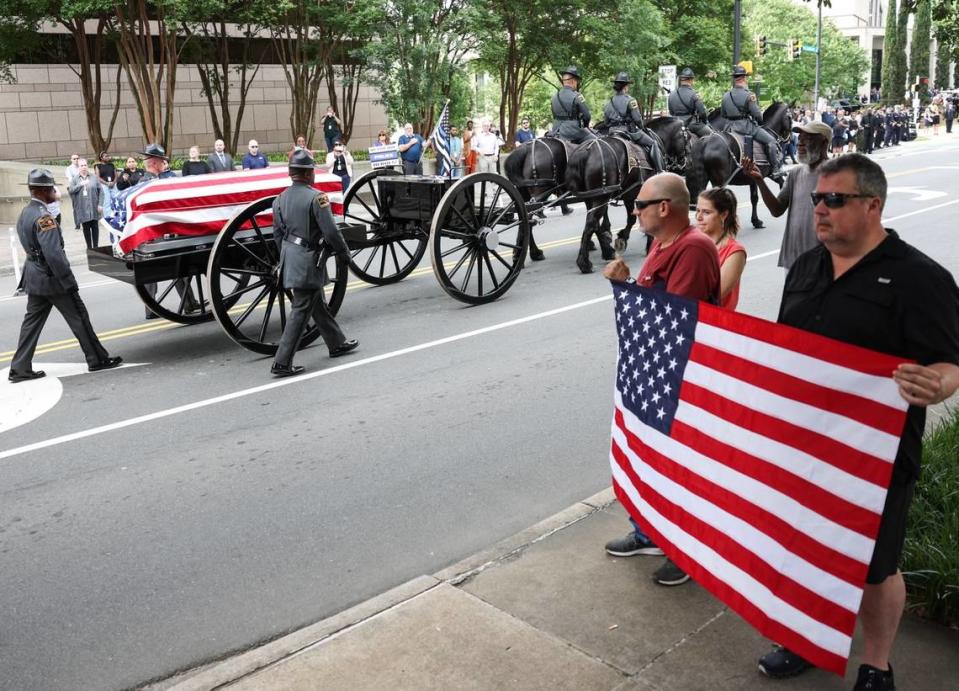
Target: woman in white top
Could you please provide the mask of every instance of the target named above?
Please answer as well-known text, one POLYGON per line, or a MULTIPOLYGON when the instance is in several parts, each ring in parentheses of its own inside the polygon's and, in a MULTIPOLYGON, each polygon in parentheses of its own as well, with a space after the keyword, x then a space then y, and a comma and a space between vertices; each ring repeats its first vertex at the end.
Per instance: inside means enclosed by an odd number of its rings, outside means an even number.
POLYGON ((346 148, 342 140, 336 140, 332 151, 327 154, 326 161, 326 165, 330 167, 330 172, 340 177, 342 182, 342 188, 344 193, 348 189, 352 175, 352 171, 353 159, 350 153, 346 148))

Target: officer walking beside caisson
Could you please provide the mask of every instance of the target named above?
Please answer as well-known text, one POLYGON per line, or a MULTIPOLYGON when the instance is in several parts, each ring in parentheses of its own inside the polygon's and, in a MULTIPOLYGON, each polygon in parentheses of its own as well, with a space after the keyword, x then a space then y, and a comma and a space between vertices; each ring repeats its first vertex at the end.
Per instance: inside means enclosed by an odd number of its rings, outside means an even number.
POLYGON ((48 210, 47 205, 55 199, 55 185, 52 173, 44 169, 34 169, 27 176, 31 200, 18 217, 17 232, 27 257, 20 285, 27 295, 27 308, 21 328, 17 349, 10 365, 8 380, 13 383, 42 378, 46 373, 32 370, 32 360, 42 330, 53 306, 60 312, 80 344, 91 372, 114 368, 122 363, 122 357, 110 357, 95 334, 86 309, 79 295, 78 285, 64 250, 64 243, 60 226, 48 210))
POLYGON ((779 145, 774 136, 762 127, 762 114, 757 104, 756 96, 747 87, 748 72, 740 65, 733 67, 732 75, 735 85, 723 95, 721 109, 722 116, 730 122, 729 130, 750 137, 764 145, 771 169, 770 176, 774 178, 781 176, 781 162, 779 145))
POLYGON ((596 137, 588 129, 591 119, 591 113, 582 94, 578 91, 580 80, 578 69, 574 66, 570 66, 561 73, 562 86, 551 99, 551 108, 554 119, 551 135, 578 143, 596 137))
POLYGON ((637 101, 629 93, 629 85, 633 83, 627 72, 620 72, 613 81, 614 94, 606 104, 604 108, 604 118, 609 127, 610 132, 623 132, 633 141, 640 145, 646 150, 651 164, 656 172, 664 172, 664 167, 661 150, 653 137, 645 131, 645 127, 637 101))
POLYGON ((308 319, 312 315, 329 350, 330 357, 337 357, 347 354, 358 346, 358 340, 347 340, 322 298, 323 285, 327 281, 325 266, 317 266, 324 245, 329 248, 339 261, 346 261, 349 249, 333 218, 328 196, 314 188, 315 162, 309 151, 301 149, 294 152, 289 163, 289 174, 293 181, 292 185, 278 196, 273 205, 274 239, 280 251, 280 280, 283 287, 292 290, 291 312, 282 334, 271 372, 278 377, 295 375, 304 371, 304 367, 292 365, 293 355, 297 348, 308 319))
POLYGON ((695 74, 691 68, 687 67, 680 72, 678 88, 669 94, 667 101, 668 110, 670 115, 681 119, 688 130, 700 137, 704 137, 714 133, 708 123, 708 115, 705 105, 693 86, 695 74))

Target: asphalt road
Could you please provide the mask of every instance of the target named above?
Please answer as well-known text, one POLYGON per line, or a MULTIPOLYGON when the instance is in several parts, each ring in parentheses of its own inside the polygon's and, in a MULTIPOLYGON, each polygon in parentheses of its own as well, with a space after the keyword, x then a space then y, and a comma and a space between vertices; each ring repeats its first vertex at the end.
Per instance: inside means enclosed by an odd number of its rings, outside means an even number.
MULTIPOLYGON (((320 619, 423 573, 433 572, 608 486, 610 396, 615 354, 608 285, 599 274, 580 275, 574 263, 583 211, 536 228, 548 261, 530 264, 505 299, 489 305, 468 308, 443 294, 428 269, 394 286, 351 289, 340 315, 341 325, 362 347, 351 357, 331 362, 321 344, 297 355, 309 376, 274 382, 268 374, 270 361, 236 347, 212 324, 186 327, 142 319, 143 309, 132 289, 78 269, 84 299, 110 351, 140 366, 63 378, 60 402, 38 418, 0 435, 0 689, 126 688, 224 655, 320 619)), ((959 138, 910 144, 880 156, 893 188, 885 215, 904 238, 956 272, 959 267, 959 243, 955 242, 959 138)), ((760 208, 768 228, 740 233, 751 257, 744 276, 740 310, 774 319, 784 273, 775 263, 784 224, 760 208)), ((61 318, 52 316, 34 364, 83 362, 61 318)), ((13 349, 24 300, 1 298, 2 348, 13 349)), ((636 241, 625 257, 636 269, 642 260, 636 241)), ((0 294, 10 295, 12 279, 3 278, 0 294)), ((11 353, 1 352, 0 367, 8 366, 11 353)))

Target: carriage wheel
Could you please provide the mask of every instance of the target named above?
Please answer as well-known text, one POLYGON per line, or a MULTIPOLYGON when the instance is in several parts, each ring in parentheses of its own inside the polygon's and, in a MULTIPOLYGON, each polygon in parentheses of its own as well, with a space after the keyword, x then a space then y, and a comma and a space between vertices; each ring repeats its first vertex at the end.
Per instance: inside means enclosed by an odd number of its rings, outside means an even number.
POLYGON ((476 173, 463 178, 454 183, 442 198, 433 218, 431 228, 431 257, 434 274, 445 291, 454 298, 472 304, 481 304, 500 298, 510 287, 522 269, 530 241, 530 228, 525 203, 515 186, 502 176, 491 173, 476 173))
POLYGON ((167 320, 187 325, 196 324, 212 320, 213 316, 208 297, 205 293, 203 275, 200 270, 186 276, 171 280, 165 280, 154 283, 136 284, 135 288, 141 300, 151 312, 167 320))
MULTIPOLYGON (((292 298, 292 292, 279 286, 279 257, 272 235, 272 228, 256 216, 270 210, 274 197, 268 197, 252 203, 237 213, 219 233, 211 251, 207 272, 209 297, 214 315, 228 337, 245 348, 266 355, 274 354, 284 327, 292 298)), ((333 315, 342 304, 348 276, 346 263, 337 263, 335 258, 324 252, 327 271, 332 280, 324 290, 323 298, 333 315)), ((301 349, 319 338, 319 330, 311 318, 300 341, 301 349)))
POLYGON ((415 222, 392 219, 378 190, 376 179, 381 176, 398 175, 398 171, 391 169, 381 169, 366 173, 350 186, 344 200, 344 217, 347 223, 363 224, 367 228, 365 239, 361 241, 351 240, 350 270, 359 278, 368 283, 383 285, 396 282, 408 276, 417 266, 425 253, 428 237, 426 230, 415 222))

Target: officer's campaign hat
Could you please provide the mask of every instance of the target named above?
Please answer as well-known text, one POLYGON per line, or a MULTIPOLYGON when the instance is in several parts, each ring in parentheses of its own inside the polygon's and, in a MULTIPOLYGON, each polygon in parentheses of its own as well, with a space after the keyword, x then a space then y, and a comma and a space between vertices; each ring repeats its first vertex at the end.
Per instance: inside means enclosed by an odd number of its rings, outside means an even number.
POLYGON ((695 74, 691 68, 687 67, 681 71, 679 75, 680 79, 695 79, 695 74))
POLYGON ((38 168, 30 171, 28 175, 26 185, 30 187, 55 187, 55 182, 53 174, 47 169, 38 168))
POLYGON ((734 79, 736 78, 749 76, 749 72, 745 68, 740 65, 733 66, 732 75, 734 79))
POLYGON ((294 152, 289 161, 288 167, 291 171, 297 169, 313 169, 315 166, 315 161, 308 149, 297 149, 294 152))
POLYGON ((561 77, 565 77, 567 75, 571 76, 578 80, 581 80, 581 77, 576 66, 575 65, 571 65, 561 72, 561 77))
POLYGON ((156 143, 148 144, 143 151, 138 153, 146 157, 158 158, 169 162, 169 158, 166 153, 164 148, 160 145, 156 143))
POLYGON ((613 81, 613 84, 632 84, 633 82, 627 72, 624 71, 617 74, 613 81))

